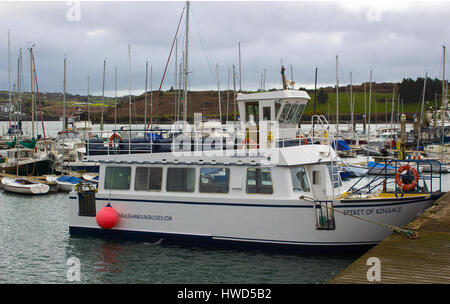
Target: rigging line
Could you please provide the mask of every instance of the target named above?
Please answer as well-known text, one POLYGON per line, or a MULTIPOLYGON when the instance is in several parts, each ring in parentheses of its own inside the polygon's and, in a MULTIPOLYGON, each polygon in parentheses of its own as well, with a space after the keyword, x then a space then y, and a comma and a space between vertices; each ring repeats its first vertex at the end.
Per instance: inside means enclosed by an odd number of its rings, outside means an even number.
MULTIPOLYGON (((191 13, 193 18, 194 24, 197 30, 197 34, 201 44, 203 50, 205 54, 205 57, 209 67, 210 73, 212 77, 214 82, 217 83, 217 80, 215 75, 214 74, 211 63, 208 57, 212 57, 205 41, 202 38, 202 33, 200 32, 200 28, 197 22, 195 15, 194 16, 193 11, 191 8, 191 13)), ((214 58, 211 58, 211 59, 212 60, 214 58)))
MULTIPOLYGON (((176 33, 172 43, 172 46, 169 55, 164 72, 156 98, 157 98, 156 101, 155 106, 157 106, 159 99, 160 92, 162 87, 170 60, 175 42, 177 37, 179 28, 181 24, 181 22, 183 18, 184 12, 186 8, 183 8, 182 15, 181 13, 180 19, 178 24, 176 33)), ((153 115, 153 109, 151 109, 151 115, 149 123, 147 125, 146 130, 149 127, 152 121, 153 115)))

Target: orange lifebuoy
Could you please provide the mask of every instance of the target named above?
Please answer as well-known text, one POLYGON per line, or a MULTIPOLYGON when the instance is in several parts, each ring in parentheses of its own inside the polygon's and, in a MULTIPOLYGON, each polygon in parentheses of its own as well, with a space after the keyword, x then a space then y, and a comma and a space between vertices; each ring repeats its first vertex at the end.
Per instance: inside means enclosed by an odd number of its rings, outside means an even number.
POLYGON ((307 138, 303 138, 303 145, 308 145, 309 143, 307 138))
POLYGON ((408 165, 405 165, 400 167, 396 173, 395 178, 397 184, 402 190, 407 191, 413 190, 417 185, 419 179, 419 175, 416 169, 408 165), (401 178, 401 174, 404 170, 411 172, 414 176, 414 178, 412 182, 408 184, 404 184, 401 178))
POLYGON ((121 136, 117 133, 113 133, 109 138, 109 143, 108 141, 109 147, 113 147, 113 142, 115 142, 115 139, 118 138, 120 142, 122 140, 121 136))

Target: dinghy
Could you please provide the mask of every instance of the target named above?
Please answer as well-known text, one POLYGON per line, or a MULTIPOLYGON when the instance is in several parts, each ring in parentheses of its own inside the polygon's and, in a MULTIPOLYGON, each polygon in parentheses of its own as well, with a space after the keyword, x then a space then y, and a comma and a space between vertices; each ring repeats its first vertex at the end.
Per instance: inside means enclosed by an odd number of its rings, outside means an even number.
POLYGON ((35 182, 25 179, 21 177, 15 178, 7 178, 5 177, 1 179, 1 183, 5 191, 24 194, 45 194, 49 192, 50 188, 49 186, 42 183, 35 182))
POLYGON ((74 188, 75 186, 79 181, 81 179, 73 176, 62 175, 62 176, 56 178, 56 181, 58 190, 66 192, 71 192, 74 188))

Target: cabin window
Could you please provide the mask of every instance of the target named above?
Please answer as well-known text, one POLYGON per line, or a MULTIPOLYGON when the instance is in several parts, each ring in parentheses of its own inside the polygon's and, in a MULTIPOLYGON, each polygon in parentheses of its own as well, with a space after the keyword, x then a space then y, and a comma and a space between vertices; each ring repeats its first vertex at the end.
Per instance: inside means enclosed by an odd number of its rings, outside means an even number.
POLYGON ((300 119, 304 109, 306 105, 304 104, 299 104, 294 115, 293 116, 291 121, 288 121, 288 122, 293 124, 297 124, 300 119))
POLYGON ((278 121, 280 122, 278 123, 284 123, 285 120, 288 114, 291 107, 291 104, 286 103, 284 106, 278 121))
POLYGON ((122 167, 116 166, 118 167, 107 167, 105 174, 105 181, 104 188, 114 190, 129 190, 130 186, 131 176, 131 167, 122 167))
POLYGON ((247 168, 247 193, 256 194, 254 193, 267 194, 273 194, 273 186, 271 176, 271 170, 268 168, 247 168))
POLYGON ((313 185, 319 185, 320 183, 320 171, 317 170, 313 170, 312 174, 313 178, 313 185))
POLYGON ((309 192, 310 188, 305 168, 303 167, 297 167, 291 169, 291 175, 293 187, 294 192, 300 192, 298 191, 309 192))
POLYGON ((294 116, 299 105, 300 104, 293 104, 290 109, 289 113, 286 118, 285 123, 291 123, 292 119, 294 116))
POLYGON ((263 107, 263 120, 265 120, 270 121, 271 119, 271 107, 263 107))
POLYGON ((161 191, 162 173, 162 168, 158 167, 136 167, 135 184, 135 191, 161 191))
POLYGON ((328 164, 328 168, 331 180, 334 188, 336 188, 342 185, 337 166, 335 165, 328 164))
POLYGON ((247 122, 250 121, 250 115, 252 115, 255 123, 258 123, 259 121, 259 108, 258 103, 247 103, 246 106, 246 120, 247 122))
POLYGON ((167 183, 166 190, 173 192, 194 192, 195 182, 195 168, 167 168, 167 183))
POLYGON ((200 180, 199 191, 206 193, 228 193, 229 189, 229 168, 200 168, 200 180))

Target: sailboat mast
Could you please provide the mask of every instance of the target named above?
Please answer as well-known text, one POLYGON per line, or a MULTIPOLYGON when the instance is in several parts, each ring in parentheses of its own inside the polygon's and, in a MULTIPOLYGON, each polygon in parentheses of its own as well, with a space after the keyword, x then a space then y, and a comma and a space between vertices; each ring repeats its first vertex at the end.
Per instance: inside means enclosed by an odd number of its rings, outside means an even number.
POLYGON ((131 132, 132 122, 132 110, 131 91, 131 55, 130 44, 128 44, 128 59, 129 73, 128 77, 129 83, 129 126, 131 132))
POLYGON ((145 95, 144 112, 144 128, 146 127, 147 123, 147 112, 148 94, 148 61, 146 61, 145 84, 145 95))
POLYGON ((184 66, 184 74, 183 85, 184 93, 183 97, 184 111, 184 115, 183 119, 186 123, 187 121, 187 99, 188 73, 188 53, 189 33, 189 13, 190 3, 188 0, 186 3, 186 27, 185 36, 186 34, 185 41, 185 45, 184 66))
POLYGON ((219 110, 219 117, 221 124, 222 122, 222 115, 221 98, 220 88, 219 71, 219 67, 217 63, 216 65, 217 82, 218 88, 218 94, 219 110))
POLYGON ((239 92, 242 92, 242 84, 241 79, 242 81, 241 66, 241 53, 240 42, 238 43, 239 55, 239 92))
POLYGON ((353 101, 352 84, 352 72, 350 72, 350 99, 351 115, 351 128, 353 132, 354 130, 353 131, 354 120, 354 110, 353 101))
POLYGON ((106 64, 106 60, 104 60, 103 71, 103 79, 102 94, 102 98, 101 115, 101 119, 100 130, 103 131, 104 129, 104 107, 105 89, 105 80, 106 64))
POLYGON ((115 130, 117 130, 117 65, 115 65, 115 107, 114 105, 115 111, 115 130))
POLYGON ((34 93, 34 81, 33 74, 32 55, 31 57, 32 52, 32 48, 30 48, 30 69, 31 83, 30 87, 31 95, 31 110, 32 128, 32 138, 35 138, 35 113, 34 115, 35 111, 34 104, 35 106, 34 93))
POLYGON ((445 117, 446 107, 445 102, 446 98, 445 79, 445 51, 446 47, 442 45, 443 49, 443 71, 442 76, 443 74, 442 83, 442 111, 441 116, 442 134, 442 138, 441 157, 442 162, 443 160, 444 153, 445 133, 445 117))
POLYGON ((423 114, 425 99, 426 86, 427 76, 427 71, 425 75, 423 90, 422 95, 421 113, 420 111, 419 125, 418 132, 419 132, 418 137, 416 148, 416 152, 417 151, 419 150, 419 146, 421 139, 421 130, 422 124, 423 114))
POLYGON ((339 103, 338 88, 339 84, 338 77, 338 57, 336 54, 336 135, 340 134, 339 133, 339 103))
POLYGON ((10 30, 8 30, 8 69, 9 87, 9 111, 8 109, 9 117, 9 127, 11 127, 11 114, 12 100, 11 81, 11 63, 10 44, 10 30))
MULTIPOLYGON (((64 58, 64 70, 63 89, 63 131, 67 130, 67 126, 66 111, 66 64, 67 60, 68 59, 64 58)), ((33 134, 34 132, 34 126, 33 128, 33 134)))

